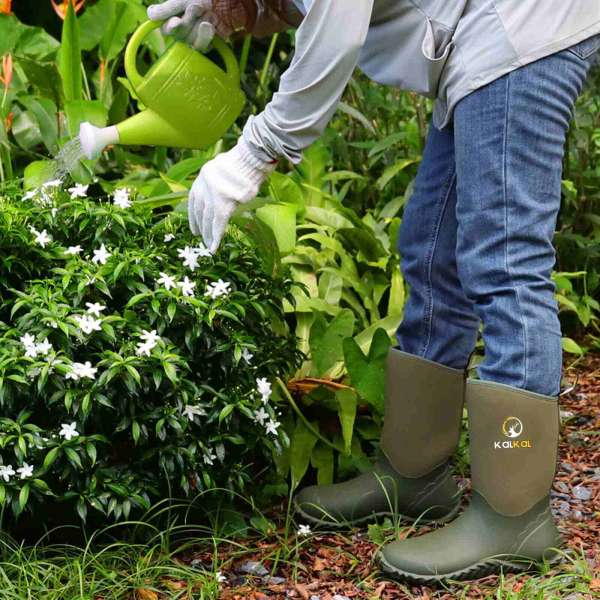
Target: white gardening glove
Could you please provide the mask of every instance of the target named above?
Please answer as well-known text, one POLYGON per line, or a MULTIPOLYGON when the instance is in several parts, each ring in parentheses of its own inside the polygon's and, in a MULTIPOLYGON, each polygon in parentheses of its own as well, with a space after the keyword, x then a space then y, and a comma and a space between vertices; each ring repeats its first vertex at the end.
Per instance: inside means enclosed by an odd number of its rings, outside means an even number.
POLYGON ((186 42, 194 48, 204 52, 208 47, 217 31, 223 37, 227 37, 231 32, 223 22, 212 12, 212 0, 167 0, 160 4, 151 5, 147 12, 149 20, 160 21, 165 21, 160 30, 165 34, 186 42))
POLYGON ((191 230, 194 235, 201 235, 205 244, 211 253, 215 253, 221 241, 227 225, 238 204, 250 202, 258 193, 261 185, 277 165, 277 161, 266 162, 254 154, 244 139, 240 138, 236 146, 228 152, 221 154, 203 166, 190 191, 188 202, 188 217, 191 230))

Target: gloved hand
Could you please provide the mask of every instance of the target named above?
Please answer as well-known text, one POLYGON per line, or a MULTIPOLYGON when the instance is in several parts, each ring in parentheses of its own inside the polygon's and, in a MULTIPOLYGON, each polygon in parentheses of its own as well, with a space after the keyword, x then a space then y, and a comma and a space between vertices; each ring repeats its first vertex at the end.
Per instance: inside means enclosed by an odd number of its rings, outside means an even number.
POLYGON ((190 191, 188 202, 188 217, 191 230, 194 235, 202 235, 204 243, 212 255, 217 250, 229 220, 239 203, 248 203, 257 195, 261 185, 277 165, 277 161, 266 162, 253 154, 244 139, 240 138, 236 146, 228 152, 221 154, 203 166, 190 191))
POLYGON ((165 34, 186 42, 194 48, 205 52, 217 31, 222 38, 228 37, 232 31, 217 16, 212 10, 212 0, 167 0, 160 4, 151 5, 147 12, 149 20, 160 21, 165 21, 160 30, 165 34))

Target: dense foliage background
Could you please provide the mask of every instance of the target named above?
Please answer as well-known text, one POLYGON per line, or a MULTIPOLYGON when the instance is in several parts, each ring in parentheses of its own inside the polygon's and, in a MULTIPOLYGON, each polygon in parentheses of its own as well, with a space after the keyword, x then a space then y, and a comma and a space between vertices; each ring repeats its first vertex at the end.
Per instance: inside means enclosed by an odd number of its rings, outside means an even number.
MULTIPOLYGON (((323 138, 308 151, 298 168, 282 165, 247 211, 234 219, 239 239, 230 237, 204 275, 236 281, 235 287, 273 308, 272 326, 283 336, 296 335, 285 352, 267 332, 246 325, 243 314, 230 309, 233 327, 251 348, 274 359, 260 358, 269 376, 283 376, 288 389, 276 388, 281 412, 281 447, 272 453, 279 468, 270 491, 285 492, 298 485, 308 472, 322 483, 366 467, 376 447, 383 408, 383 361, 401 317, 406 293, 396 248, 397 232, 422 153, 431 103, 411 94, 376 85, 357 72, 323 138), (304 360, 287 371, 294 361, 302 353, 304 360), (260 268, 266 279, 254 276, 260 268), (277 316, 278 299, 283 312, 277 316)), ((39 343, 49 331, 35 318, 38 303, 59 293, 59 303, 78 308, 84 299, 74 274, 82 265, 74 259, 59 267, 38 249, 33 250, 28 226, 58 228, 64 246, 70 238, 98 246, 116 233, 94 230, 103 219, 117 219, 103 203, 119 187, 134 192, 135 215, 117 226, 123 250, 142 261, 129 276, 140 282, 157 270, 150 251, 169 260, 174 258, 158 237, 148 249, 143 242, 157 216, 176 215, 178 247, 193 245, 181 216, 186 192, 202 164, 234 143, 248 114, 258 112, 266 105, 293 53, 293 33, 263 39, 239 38, 232 42, 243 68, 243 86, 249 100, 244 113, 223 141, 204 151, 113 147, 96 162, 85 161, 71 174, 74 182, 90 186, 89 197, 73 200, 56 192, 67 221, 51 224, 31 199, 21 204, 22 190, 40 189, 50 157, 76 132, 82 119, 101 125, 118 122, 138 109, 123 73, 123 50, 130 33, 146 18, 143 0, 90 0, 78 4, 78 18, 66 0, 55 12, 50 2, 29 1, 11 2, 0 3, 0 55, 2 59, 0 117, 0 178, 4 185, 3 234, 4 259, 2 332, 12 361, 21 351, 16 340, 32 323, 39 343)), ((595 71, 577 107, 565 158, 563 205, 556 235, 558 259, 554 276, 564 331, 564 349, 574 360, 590 349, 600 349, 600 198, 597 183, 600 172, 600 74, 595 71)), ((241 394, 249 392, 255 373, 238 368, 232 376, 231 352, 215 340, 214 364, 194 363, 197 351, 184 331, 193 331, 194 344, 207 344, 212 333, 195 328, 192 311, 176 326, 155 302, 154 294, 117 280, 112 266, 107 288, 119 298, 114 325, 132 329, 136 318, 168 332, 169 350, 192 369, 186 393, 195 394, 203 381, 218 390, 215 411, 240 402, 219 394, 233 382, 243 381, 241 394), (134 321, 122 320, 128 302, 142 292, 134 321)), ((147 446, 157 461, 163 452, 158 413, 137 418, 130 407, 147 401, 153 371, 161 365, 147 365, 147 381, 123 370, 120 386, 134 404, 119 404, 116 422, 125 447, 147 446)), ((35 390, 36 402, 61 403, 61 418, 84 416, 87 422, 102 418, 89 402, 84 410, 85 388, 67 400, 67 389, 49 379, 35 390)), ((219 438, 238 435, 240 444, 275 450, 274 444, 257 438, 255 429, 233 431, 232 415, 210 411, 210 416, 198 417, 197 445, 205 442, 202 426, 219 438)), ((169 43, 156 32, 144 47, 139 66, 149 66, 169 43)), ((25 383, 4 377, 0 398, 23 398, 25 383)), ((3 434, 25 426, 28 418, 13 412, 3 434)), ((77 343, 74 332, 64 334, 62 351, 72 357, 77 343)), ((16 488, 2 500, 12 499, 14 514, 27 504, 16 488)), ((211 485, 241 486, 204 468, 211 485)), ((96 459, 82 446, 72 443, 79 459, 91 464, 96 459)), ((77 461, 62 446, 63 469, 77 469, 77 461)), ((162 380, 175 402, 181 402, 180 391, 168 377, 162 380)), ((105 379, 100 392, 110 402, 117 390, 105 379)), ((108 352, 115 340, 105 331, 102 345, 95 352, 108 352)), ((171 431, 183 436, 189 425, 179 417, 171 431)), ((2 455, 4 465, 13 460, 6 441, 2 455)), ((18 361, 11 368, 26 370, 32 366, 18 361)), ((94 506, 88 488, 79 495, 94 506)), ((122 499, 138 489, 120 488, 122 499)), ((172 464, 178 482, 184 470, 172 464)), ((205 306, 195 316, 206 319, 205 306)), ((11 450, 21 460, 26 452, 11 450)))

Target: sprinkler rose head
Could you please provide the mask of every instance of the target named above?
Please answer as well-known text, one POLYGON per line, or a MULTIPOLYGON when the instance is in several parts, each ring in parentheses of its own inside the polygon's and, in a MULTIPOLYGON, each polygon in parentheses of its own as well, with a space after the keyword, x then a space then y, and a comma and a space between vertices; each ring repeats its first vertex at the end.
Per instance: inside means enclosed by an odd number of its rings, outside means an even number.
POLYGON ((94 126, 88 122, 83 122, 80 127, 79 138, 84 155, 89 159, 93 159, 98 158, 105 147, 111 144, 117 144, 120 140, 120 136, 116 126, 112 126, 104 128, 99 128, 94 126))

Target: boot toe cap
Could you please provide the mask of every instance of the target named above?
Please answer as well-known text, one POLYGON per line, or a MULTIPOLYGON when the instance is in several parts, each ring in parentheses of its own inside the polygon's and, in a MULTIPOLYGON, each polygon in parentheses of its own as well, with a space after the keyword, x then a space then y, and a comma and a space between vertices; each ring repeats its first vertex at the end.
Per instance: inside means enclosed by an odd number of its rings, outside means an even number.
POLYGON ((379 552, 379 560, 383 570, 396 576, 416 576, 429 577, 444 574, 440 570, 439 565, 429 556, 420 552, 412 552, 410 545, 405 544, 401 545, 393 543, 386 546, 379 552))

